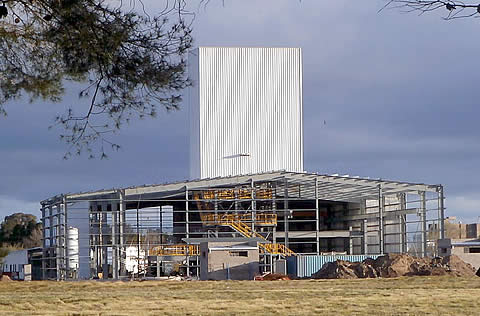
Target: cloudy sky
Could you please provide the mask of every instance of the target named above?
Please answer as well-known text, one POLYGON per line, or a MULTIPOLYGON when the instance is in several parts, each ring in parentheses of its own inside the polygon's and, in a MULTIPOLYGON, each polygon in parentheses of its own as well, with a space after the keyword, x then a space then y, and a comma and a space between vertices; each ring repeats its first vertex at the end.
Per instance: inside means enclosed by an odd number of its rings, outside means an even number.
MULTIPOLYGON (((479 72, 478 59, 480 48, 478 34, 480 19, 442 21, 440 13, 421 16, 389 10, 377 13, 384 2, 380 0, 353 1, 349 0, 281 0, 261 1, 231 0, 219 1, 211 0, 206 8, 196 4, 192 7, 196 13, 194 24, 195 46, 285 46, 302 48, 304 65, 305 171, 344 174, 445 185, 447 215, 454 215, 465 221, 475 221, 480 214, 480 137, 478 95, 479 72)), ((0 118, 0 217, 20 211, 38 215, 39 200, 61 193, 184 180, 188 175, 188 142, 187 113, 185 109, 171 113, 161 112, 158 118, 133 122, 112 139, 122 145, 120 152, 112 154, 108 160, 90 160, 83 156, 62 160, 67 147, 58 139, 60 129, 47 130, 57 112, 63 112, 69 104, 77 103, 78 86, 69 86, 66 97, 60 104, 19 102, 7 104, 8 118, 0 118)), ((144 0, 150 13, 160 12, 162 0, 144 0)))

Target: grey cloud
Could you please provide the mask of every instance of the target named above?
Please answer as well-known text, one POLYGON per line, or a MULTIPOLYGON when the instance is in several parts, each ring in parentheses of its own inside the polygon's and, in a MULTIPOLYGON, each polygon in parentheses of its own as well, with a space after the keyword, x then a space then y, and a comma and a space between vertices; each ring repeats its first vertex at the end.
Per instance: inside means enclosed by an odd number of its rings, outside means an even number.
MULTIPOLYGON (((303 48, 304 68, 305 162, 307 170, 322 173, 337 173, 430 183, 442 183, 446 187, 448 212, 456 212, 465 218, 473 219, 480 206, 480 188, 478 184, 480 153, 478 142, 480 136, 477 85, 479 80, 475 65, 480 45, 473 37, 479 27, 475 19, 444 22, 436 13, 419 17, 389 10, 377 14, 384 1, 310 1, 225 1, 225 7, 221 2, 211 1, 207 7, 198 9, 198 3, 190 2, 197 15, 194 24, 195 45, 248 46, 286 46, 303 48)), ((78 102, 74 86, 60 105, 50 105, 45 103, 26 105, 21 102, 10 105, 11 113, 7 119, 0 119, 0 194, 5 199, 26 201, 24 205, 58 193, 149 183, 158 183, 185 179, 188 174, 188 124, 186 108, 178 112, 160 113, 158 119, 133 122, 114 137, 123 147, 119 153, 113 153, 109 160, 101 161, 75 157, 67 161, 61 159, 66 148, 57 138, 58 130, 46 130, 55 113, 71 102, 78 102)), ((162 3, 151 0, 145 2, 148 10, 159 11, 162 3)))

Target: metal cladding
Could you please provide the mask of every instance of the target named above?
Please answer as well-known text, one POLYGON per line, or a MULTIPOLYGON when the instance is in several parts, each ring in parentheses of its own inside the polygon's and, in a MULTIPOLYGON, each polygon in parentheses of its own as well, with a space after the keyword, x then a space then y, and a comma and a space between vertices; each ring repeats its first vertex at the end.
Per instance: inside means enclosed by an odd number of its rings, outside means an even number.
POLYGON ((343 260, 353 262, 361 262, 368 258, 375 259, 379 257, 379 255, 307 255, 301 256, 291 257, 287 258, 287 266, 288 274, 300 278, 310 277, 321 269, 325 263, 332 262, 339 260, 343 260))
POLYGON ((282 170, 297 172, 303 172, 303 117, 302 94, 302 65, 301 48, 250 48, 200 47, 189 54, 189 75, 193 82, 193 87, 189 90, 190 106, 190 179, 222 177, 282 170))

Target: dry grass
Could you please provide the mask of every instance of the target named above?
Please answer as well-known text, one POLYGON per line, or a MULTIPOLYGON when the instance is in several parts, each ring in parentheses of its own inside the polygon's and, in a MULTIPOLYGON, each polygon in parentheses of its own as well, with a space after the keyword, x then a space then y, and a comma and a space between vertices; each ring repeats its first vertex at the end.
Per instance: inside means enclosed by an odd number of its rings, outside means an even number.
POLYGON ((480 315, 480 278, 424 277, 412 277, 395 279, 283 281, 258 282, 246 281, 202 282, 157 281, 135 282, 0 282, 0 314, 11 315, 209 315, 235 315, 244 314, 269 315, 273 314, 302 315, 320 314, 327 315, 480 315))

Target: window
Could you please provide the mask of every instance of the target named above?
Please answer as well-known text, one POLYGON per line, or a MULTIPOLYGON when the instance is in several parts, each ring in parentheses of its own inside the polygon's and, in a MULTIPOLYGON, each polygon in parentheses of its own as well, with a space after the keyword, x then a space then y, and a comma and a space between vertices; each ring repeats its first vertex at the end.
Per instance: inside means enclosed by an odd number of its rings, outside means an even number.
POLYGON ((162 232, 165 233, 173 233, 174 220, 173 219, 173 206, 171 205, 164 205, 166 206, 161 206, 160 216, 161 228, 162 232))
POLYGON ((480 247, 472 247, 470 248, 469 249, 469 253, 480 253, 480 247))
POLYGON ((229 251, 229 255, 231 256, 240 257, 248 257, 248 251, 229 251))

